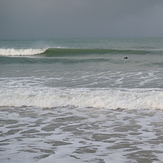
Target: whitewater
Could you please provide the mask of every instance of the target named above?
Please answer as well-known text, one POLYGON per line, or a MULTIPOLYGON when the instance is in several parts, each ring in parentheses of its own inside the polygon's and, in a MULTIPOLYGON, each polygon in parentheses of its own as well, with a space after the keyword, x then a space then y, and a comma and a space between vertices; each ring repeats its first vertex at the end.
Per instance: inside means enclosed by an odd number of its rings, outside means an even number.
POLYGON ((22 56, 20 55, 24 56, 28 56, 38 54, 44 53, 46 50, 47 49, 0 49, 0 55, 3 56, 22 56))
POLYGON ((137 162, 141 163, 148 162, 159 163, 163 161, 163 145, 162 141, 163 107, 163 38, 118 38, 108 39, 62 39, 40 40, 1 40, 0 44, 0 136, 1 148, 0 159, 2 163, 35 162, 62 162, 80 163, 87 162, 100 163, 117 162, 115 163, 137 162))

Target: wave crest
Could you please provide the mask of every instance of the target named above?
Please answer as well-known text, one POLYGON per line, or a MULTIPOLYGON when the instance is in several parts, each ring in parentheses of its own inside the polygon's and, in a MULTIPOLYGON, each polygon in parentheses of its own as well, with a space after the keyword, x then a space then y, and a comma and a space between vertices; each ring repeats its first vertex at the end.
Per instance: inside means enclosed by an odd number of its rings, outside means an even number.
POLYGON ((40 54, 44 53, 47 49, 0 49, 0 55, 5 56, 29 56, 33 55, 40 54))
POLYGON ((41 55, 45 57, 61 57, 66 56, 66 57, 70 56, 79 55, 84 55, 101 54, 99 55, 106 54, 112 55, 117 54, 132 54, 137 55, 154 54, 162 54, 163 52, 162 50, 156 51, 158 50, 150 50, 132 49, 89 49, 73 48, 55 47, 57 48, 32 49, 0 49, 0 55, 3 56, 28 56, 37 55, 41 55))

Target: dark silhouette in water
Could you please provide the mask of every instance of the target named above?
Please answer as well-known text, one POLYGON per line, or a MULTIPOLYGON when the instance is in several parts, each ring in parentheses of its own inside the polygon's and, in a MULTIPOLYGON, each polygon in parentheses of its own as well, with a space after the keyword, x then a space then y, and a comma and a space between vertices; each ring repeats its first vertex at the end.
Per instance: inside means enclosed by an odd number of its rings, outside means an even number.
POLYGON ((124 59, 128 59, 128 57, 124 57, 124 59))

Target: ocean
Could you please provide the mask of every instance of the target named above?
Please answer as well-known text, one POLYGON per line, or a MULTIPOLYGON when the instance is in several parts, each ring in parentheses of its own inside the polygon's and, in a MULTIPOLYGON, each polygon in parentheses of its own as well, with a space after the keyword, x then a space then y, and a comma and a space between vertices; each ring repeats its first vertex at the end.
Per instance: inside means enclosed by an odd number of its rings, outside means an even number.
POLYGON ((27 163, 31 162, 46 163, 56 162, 59 163, 113 163, 159 163, 163 162, 163 38, 103 38, 98 39, 74 39, 6 40, 0 40, 0 163, 27 163))

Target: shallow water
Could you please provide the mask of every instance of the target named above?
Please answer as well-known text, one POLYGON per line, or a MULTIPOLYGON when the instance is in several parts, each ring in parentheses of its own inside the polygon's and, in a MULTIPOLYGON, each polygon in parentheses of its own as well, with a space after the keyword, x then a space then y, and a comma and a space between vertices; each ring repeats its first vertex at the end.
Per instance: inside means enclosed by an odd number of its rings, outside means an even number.
POLYGON ((162 134, 163 126, 163 110, 149 110, 145 109, 137 110, 119 109, 113 110, 90 108, 84 108, 68 107, 45 109, 29 107, 22 107, 18 108, 10 107, 1 107, 0 114, 1 119, 0 124, 0 150, 1 150, 0 154, 1 162, 5 163, 32 162, 46 163, 54 162, 58 162, 62 163, 66 162, 77 163, 89 162, 96 163, 106 163, 110 162, 121 163, 142 163, 161 162, 163 159, 163 138, 162 134))

